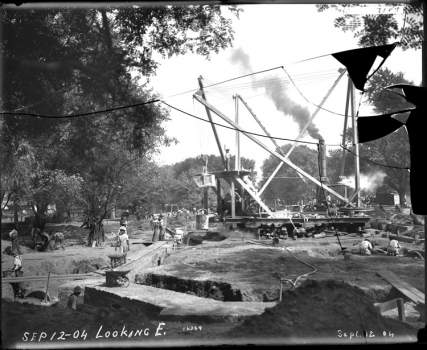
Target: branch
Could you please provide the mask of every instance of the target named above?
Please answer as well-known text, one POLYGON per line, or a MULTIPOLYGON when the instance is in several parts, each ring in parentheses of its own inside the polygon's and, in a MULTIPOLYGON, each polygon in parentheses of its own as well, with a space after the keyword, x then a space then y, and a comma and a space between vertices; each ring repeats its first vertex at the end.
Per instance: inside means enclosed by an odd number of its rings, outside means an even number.
MULTIPOLYGON (((12 194, 16 193, 14 191, 10 191, 8 194, 8 195, 5 205, 1 208, 4 209, 5 209, 8 204, 10 199, 12 195, 12 194)), ((3 195, 2 197, 2 202, 3 200, 3 195)))

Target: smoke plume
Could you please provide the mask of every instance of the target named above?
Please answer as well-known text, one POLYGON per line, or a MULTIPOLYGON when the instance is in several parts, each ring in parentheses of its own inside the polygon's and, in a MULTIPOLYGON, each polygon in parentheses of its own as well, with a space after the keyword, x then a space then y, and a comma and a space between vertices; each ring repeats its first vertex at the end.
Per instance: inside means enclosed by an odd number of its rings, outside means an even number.
MULTIPOLYGON (((299 126, 300 131, 304 128, 310 118, 310 113, 307 108, 302 107, 296 103, 287 95, 286 90, 282 85, 283 80, 276 77, 275 79, 262 82, 262 86, 275 105, 277 109, 287 115, 290 115, 299 126)), ((244 52, 242 48, 237 48, 233 53, 231 57, 231 61, 236 64, 241 64, 246 71, 252 72, 253 70, 250 61, 249 56, 244 52)), ((319 129, 312 122, 307 129, 308 134, 313 138, 320 139, 321 137, 319 129)), ((255 89, 255 81, 252 77, 252 83, 255 89)))
MULTIPOLYGON (((378 187, 382 185, 385 177, 387 177, 385 173, 380 171, 375 173, 365 174, 360 174, 360 186, 361 190, 367 193, 374 193, 378 187)), ((355 187, 355 181, 354 177, 346 177, 338 183, 345 185, 354 189, 355 187)))

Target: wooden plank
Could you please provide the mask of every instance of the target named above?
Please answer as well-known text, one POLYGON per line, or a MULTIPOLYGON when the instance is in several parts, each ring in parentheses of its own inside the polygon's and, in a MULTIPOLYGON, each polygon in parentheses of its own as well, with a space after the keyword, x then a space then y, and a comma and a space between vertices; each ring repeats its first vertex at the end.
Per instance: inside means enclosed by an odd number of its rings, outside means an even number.
MULTIPOLYGON (((47 280, 48 276, 23 276, 21 277, 14 277, 2 278, 1 281, 3 283, 27 282, 42 281, 47 280)), ((83 279, 89 277, 93 277, 93 273, 88 273, 86 274, 72 274, 56 275, 52 275, 51 274, 50 279, 83 279)))
POLYGON ((392 310, 397 308, 398 310, 399 320, 404 321, 406 321, 405 308, 404 302, 402 298, 397 298, 386 302, 380 303, 374 303, 375 308, 381 313, 391 310, 392 310))
POLYGON ((398 276, 391 272, 382 270, 383 271, 378 272, 379 275, 391 284, 398 290, 403 294, 416 303, 419 304, 419 303, 424 304, 425 302, 425 294, 420 291, 412 286, 408 283, 400 279, 398 276))
POLYGON ((398 307, 397 302, 398 299, 393 299, 388 301, 380 303, 374 303, 374 305, 378 310, 380 313, 385 312, 394 309, 398 307))

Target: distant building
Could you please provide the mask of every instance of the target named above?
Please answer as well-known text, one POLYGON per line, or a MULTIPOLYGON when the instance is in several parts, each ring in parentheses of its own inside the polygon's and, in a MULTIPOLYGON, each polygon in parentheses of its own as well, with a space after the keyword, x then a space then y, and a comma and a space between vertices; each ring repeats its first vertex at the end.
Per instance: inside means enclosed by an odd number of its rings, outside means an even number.
POLYGON ((377 192, 374 201, 374 203, 384 205, 400 205, 400 201, 398 193, 394 192, 377 192))

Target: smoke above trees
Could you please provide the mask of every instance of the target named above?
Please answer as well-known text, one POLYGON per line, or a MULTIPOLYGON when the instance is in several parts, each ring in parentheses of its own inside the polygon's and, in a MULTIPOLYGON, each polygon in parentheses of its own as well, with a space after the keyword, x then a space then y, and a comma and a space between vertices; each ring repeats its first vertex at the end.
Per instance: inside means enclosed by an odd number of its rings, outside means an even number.
MULTIPOLYGON (((252 81, 254 89, 255 88, 260 86, 264 88, 268 97, 272 100, 276 108, 283 113, 292 117, 294 121, 298 124, 300 131, 303 129, 310 119, 310 114, 309 110, 293 101, 287 93, 286 89, 282 84, 282 79, 278 78, 261 81, 256 81, 253 77, 252 81)), ((231 59, 232 63, 241 65, 247 72, 253 72, 252 66, 248 54, 241 48, 234 50, 231 59)), ((319 130, 314 123, 310 123, 307 129, 308 134, 313 138, 317 139, 321 139, 322 137, 319 130)))

